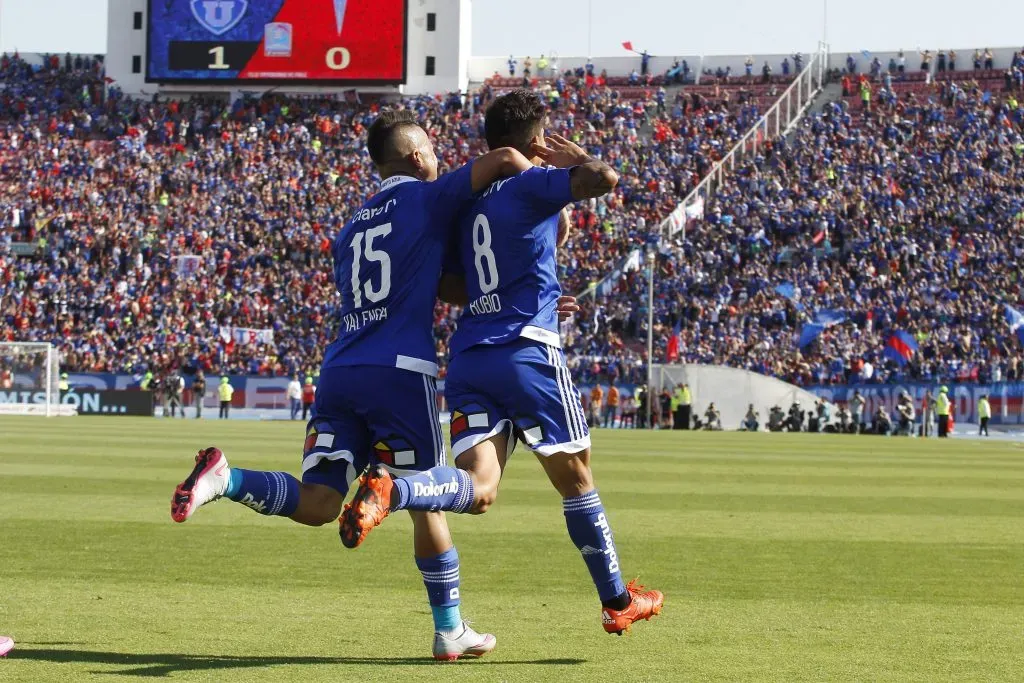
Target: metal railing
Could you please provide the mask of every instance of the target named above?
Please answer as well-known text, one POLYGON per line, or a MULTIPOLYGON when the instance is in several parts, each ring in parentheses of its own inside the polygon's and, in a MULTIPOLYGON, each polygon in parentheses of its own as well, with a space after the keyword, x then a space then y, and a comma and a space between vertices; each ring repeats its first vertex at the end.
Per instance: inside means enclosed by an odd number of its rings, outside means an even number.
MULTIPOLYGON (((712 197, 717 187, 721 185, 726 174, 732 172, 741 161, 750 155, 756 155, 766 142, 790 131, 799 120, 824 86, 827 75, 828 45, 819 41, 818 49, 806 66, 766 112, 724 156, 659 225, 662 237, 672 237, 681 231, 685 232, 686 223, 690 214, 702 215, 705 202, 712 197)), ((619 277, 635 257, 630 254, 610 270, 608 274, 589 286, 576 297, 597 296, 611 277, 619 277)))

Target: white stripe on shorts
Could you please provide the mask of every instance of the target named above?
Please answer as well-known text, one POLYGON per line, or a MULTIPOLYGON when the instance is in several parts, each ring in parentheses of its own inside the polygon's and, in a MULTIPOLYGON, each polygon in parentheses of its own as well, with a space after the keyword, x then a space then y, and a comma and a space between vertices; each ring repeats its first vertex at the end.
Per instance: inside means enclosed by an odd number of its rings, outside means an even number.
POLYGON ((444 464, 444 449, 440 426, 436 400, 436 385, 434 379, 427 375, 423 375, 427 403, 428 405, 428 418, 430 422, 434 447, 434 460, 435 466, 444 464))
POLYGON ((579 441, 585 439, 588 434, 586 427, 586 420, 580 399, 579 393, 576 389, 571 376, 571 372, 565 364, 564 359, 564 353, 560 350, 556 348, 555 353, 558 359, 563 378, 563 382, 570 406, 577 419, 578 432, 574 440, 579 441))
POLYGON ((582 437, 579 433, 579 427, 569 401, 569 397, 566 391, 559 361, 557 349, 547 344, 546 346, 549 364, 555 369, 556 380, 564 412, 567 428, 572 442, 577 440, 582 437))

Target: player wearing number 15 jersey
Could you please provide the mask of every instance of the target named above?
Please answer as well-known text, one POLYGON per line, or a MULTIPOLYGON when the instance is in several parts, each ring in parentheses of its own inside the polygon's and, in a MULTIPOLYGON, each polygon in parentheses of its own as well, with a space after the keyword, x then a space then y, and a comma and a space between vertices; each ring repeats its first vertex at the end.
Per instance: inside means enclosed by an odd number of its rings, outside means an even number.
MULTIPOLYGON (((445 450, 437 412, 432 317, 444 250, 457 217, 473 203, 474 195, 496 179, 531 167, 525 156, 512 149, 495 150, 454 172, 438 178, 436 157, 427 135, 406 110, 382 113, 369 129, 367 147, 382 179, 379 191, 357 210, 339 233, 333 244, 334 273, 341 300, 338 339, 327 348, 303 449, 301 483, 289 474, 229 468, 224 454, 214 447, 199 452, 192 474, 176 489, 172 502, 172 518, 185 522, 199 506, 223 496, 244 504, 262 514, 284 516, 303 524, 319 526, 335 519, 356 472, 377 463, 397 475, 419 472, 445 465, 445 450)), ((494 636, 476 633, 463 622, 459 611, 459 562, 442 512, 413 511, 416 562, 423 576, 435 622, 434 657, 447 660, 487 653, 495 646, 494 636)))
POLYGON ((664 595, 623 581, 612 532, 590 471, 590 437, 577 391, 564 361, 557 324, 556 236, 561 208, 576 200, 599 196, 611 190, 619 178, 607 164, 586 155, 581 148, 559 136, 543 137, 544 106, 537 95, 522 89, 496 99, 487 110, 485 128, 489 147, 511 146, 557 168, 534 168, 491 184, 463 218, 457 246, 468 302, 451 344, 452 355, 444 393, 451 409, 451 441, 460 473, 450 480, 459 492, 472 491, 470 499, 430 483, 447 480, 436 470, 394 480, 380 469, 368 472, 355 495, 352 514, 342 522, 360 539, 392 511, 402 509, 483 513, 495 499, 503 468, 517 440, 522 440, 536 454, 561 497, 569 534, 587 565, 601 601, 603 626, 609 633, 623 633, 634 622, 660 613, 664 595))

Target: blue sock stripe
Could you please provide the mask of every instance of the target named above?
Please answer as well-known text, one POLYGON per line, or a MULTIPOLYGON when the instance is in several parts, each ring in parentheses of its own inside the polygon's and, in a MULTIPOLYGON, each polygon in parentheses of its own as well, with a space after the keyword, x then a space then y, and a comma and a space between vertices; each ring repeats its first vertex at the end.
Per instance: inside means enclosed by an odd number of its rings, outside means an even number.
POLYGON ((458 513, 463 513, 469 510, 472 506, 474 499, 474 493, 472 480, 468 473, 463 470, 457 470, 460 487, 459 493, 452 507, 452 511, 458 513))
POLYGON ((288 486, 287 480, 284 474, 278 472, 274 474, 277 480, 279 493, 279 499, 275 514, 280 514, 288 501, 288 497, 286 494, 288 486))
POLYGON ((456 564, 455 566, 438 570, 428 570, 421 567, 421 573, 425 576, 441 576, 449 574, 456 573, 459 571, 459 566, 456 564))
POLYGON ((436 583, 444 583, 454 579, 458 579, 460 575, 459 571, 457 570, 453 572, 446 574, 432 575, 425 572, 421 572, 423 576, 424 581, 436 583))
POLYGON ((600 499, 597 498, 577 503, 563 503, 563 509, 569 511, 589 508, 602 505, 600 499))
POLYGON ((596 511, 598 510, 603 506, 599 500, 594 502, 575 506, 563 506, 564 513, 574 513, 596 511))
POLYGON ((595 490, 576 497, 563 499, 563 509, 566 514, 571 513, 586 513, 598 511, 603 507, 597 491, 595 490))
POLYGON ((268 475, 273 486, 273 494, 271 498, 273 502, 273 506, 270 510, 270 515, 277 515, 284 503, 284 496, 282 496, 283 478, 278 472, 270 472, 268 475))

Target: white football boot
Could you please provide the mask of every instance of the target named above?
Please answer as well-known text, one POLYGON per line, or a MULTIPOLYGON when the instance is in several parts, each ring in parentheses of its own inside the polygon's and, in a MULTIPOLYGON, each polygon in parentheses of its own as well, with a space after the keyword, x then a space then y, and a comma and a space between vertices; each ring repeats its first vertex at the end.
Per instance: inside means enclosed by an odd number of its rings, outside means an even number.
POLYGON ((435 632, 433 644, 433 656, 436 661, 454 661, 462 657, 470 657, 477 658, 494 650, 496 646, 496 637, 490 634, 481 634, 474 631, 464 620, 460 629, 449 634, 435 632), (460 633, 456 636, 452 634, 460 633))
POLYGON ((200 451, 196 457, 196 463, 191 473, 176 489, 172 498, 171 515, 174 521, 180 523, 187 521, 199 507, 220 498, 226 491, 229 481, 229 466, 226 458, 220 450, 213 446, 200 451))

